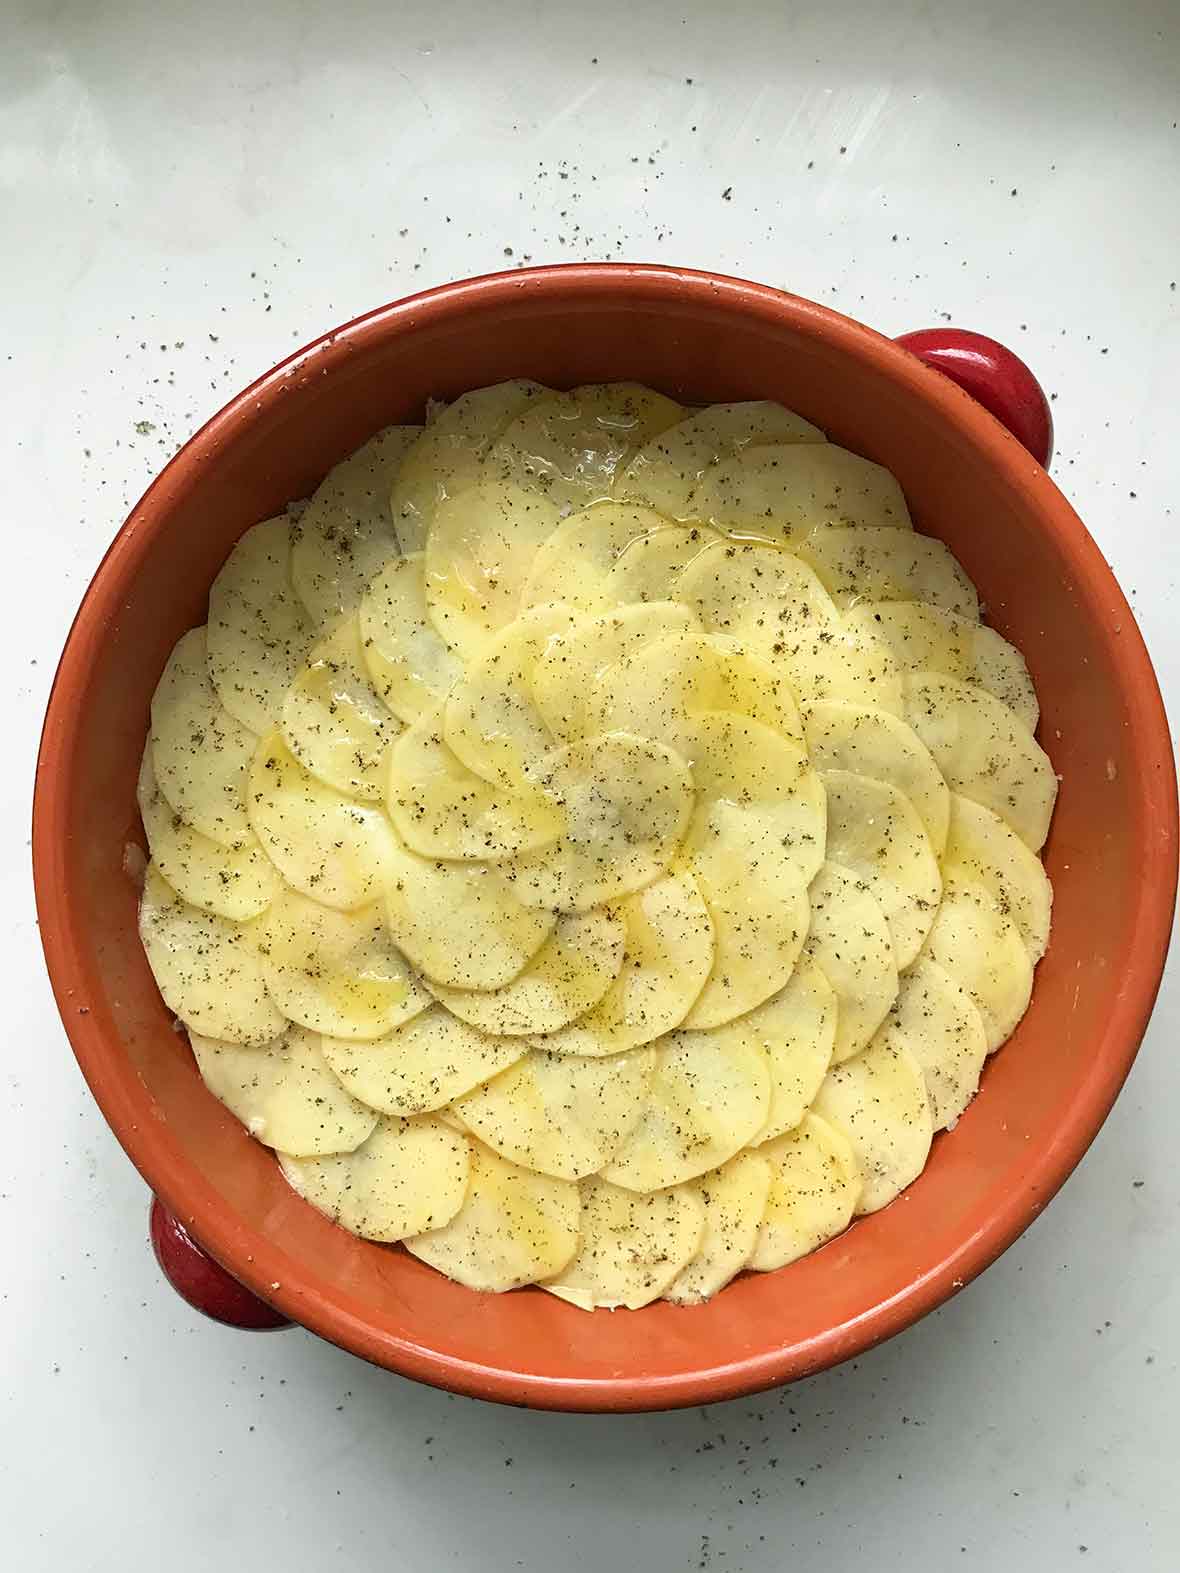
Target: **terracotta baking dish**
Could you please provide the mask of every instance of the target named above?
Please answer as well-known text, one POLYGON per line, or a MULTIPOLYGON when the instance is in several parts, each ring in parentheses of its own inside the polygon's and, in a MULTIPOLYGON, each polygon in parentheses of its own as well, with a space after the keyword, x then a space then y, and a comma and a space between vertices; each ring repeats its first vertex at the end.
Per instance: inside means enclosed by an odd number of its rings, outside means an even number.
MULTIPOLYGON (((628 1410, 708 1402, 792 1380, 851 1356, 914 1322, 982 1271, 1046 1205, 1091 1142, 1129 1070, 1149 1017, 1168 945, 1176 882, 1176 788, 1169 734, 1153 671, 1130 610, 1094 542, 1039 463, 984 407, 905 348, 806 300, 727 278, 663 268, 604 265, 540 269, 459 283, 386 307, 324 336, 239 395, 184 447, 131 513, 90 586, 66 646, 46 717, 34 809, 34 859, 41 932, 56 996, 75 1054, 108 1121, 151 1187, 215 1259, 280 1313, 370 1360, 426 1382, 483 1397, 550 1408, 628 1410), (447 1281, 402 1252, 355 1239, 313 1212, 286 1187, 273 1160, 207 1092, 155 989, 136 935, 136 889, 123 868, 127 843, 141 839, 133 794, 152 690, 177 635, 204 619, 208 585, 243 529, 311 490, 331 465, 386 422, 420 419, 425 401, 521 374, 556 386, 632 377, 687 401, 778 398, 900 477, 919 528, 946 540, 978 585, 991 622, 1025 652, 1042 702, 1041 738, 1062 779, 1046 860, 1056 891, 1053 937, 1027 1017, 987 1070, 981 1092, 954 1132, 938 1137, 925 1175, 900 1199, 809 1258, 770 1276, 745 1276, 706 1306, 586 1315, 536 1289, 484 1298, 447 1281)), ((951 341, 941 360, 1047 457, 1045 405, 1019 362, 990 361, 951 341)))

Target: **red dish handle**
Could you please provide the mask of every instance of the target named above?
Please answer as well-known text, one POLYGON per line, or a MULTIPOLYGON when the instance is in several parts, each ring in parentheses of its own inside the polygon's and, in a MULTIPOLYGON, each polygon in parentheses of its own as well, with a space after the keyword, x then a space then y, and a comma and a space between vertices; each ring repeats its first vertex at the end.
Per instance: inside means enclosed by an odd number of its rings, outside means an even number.
POLYGON ((157 1260, 170 1285, 194 1308, 213 1319, 231 1327, 253 1330, 271 1330, 292 1326, 289 1320, 251 1292, 210 1257, 193 1238, 182 1223, 158 1198, 154 1196, 150 1211, 150 1237, 157 1260))
POLYGON ((949 328, 932 328, 899 336, 896 342, 954 382, 992 413, 1023 445, 1042 466, 1048 467, 1053 451, 1053 424, 1048 399, 1029 367, 1009 349, 993 339, 974 332, 949 328))

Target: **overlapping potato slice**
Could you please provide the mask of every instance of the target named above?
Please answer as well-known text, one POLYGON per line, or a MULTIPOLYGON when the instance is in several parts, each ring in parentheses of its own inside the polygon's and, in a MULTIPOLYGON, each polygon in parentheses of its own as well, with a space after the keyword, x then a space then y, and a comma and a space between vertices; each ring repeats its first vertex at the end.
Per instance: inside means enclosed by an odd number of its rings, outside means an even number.
POLYGON ((206 630, 202 626, 183 635, 173 650, 152 698, 150 740, 157 783, 164 798, 183 822, 220 845, 231 848, 247 846, 254 841, 246 806, 249 769, 258 742, 255 736, 223 708, 208 672, 206 630))
POLYGON ((264 910, 280 889, 280 877, 253 837, 243 847, 227 848, 191 829, 176 814, 160 793, 155 777, 150 739, 144 753, 137 788, 137 799, 151 857, 163 877, 184 900, 208 912, 237 921, 249 919, 264 910))
POLYGON ((769 1161, 756 1152, 741 1152, 722 1166, 691 1183, 699 1193, 705 1209, 705 1228, 696 1254, 665 1291, 663 1298, 677 1304, 698 1304, 712 1297, 747 1265, 756 1247, 774 1172, 769 1161))
POLYGON ((463 673, 463 660, 444 642, 429 617, 425 599, 423 554, 418 552, 394 559, 369 582, 359 607, 359 623, 363 653, 373 685, 388 708, 407 725, 436 708, 463 673))
POLYGON ((598 1177, 581 1182, 581 1233, 577 1252, 558 1275, 550 1277, 540 1286, 584 1310, 624 1307, 635 1310, 659 1298, 697 1253, 705 1231, 705 1204, 694 1187, 677 1186, 648 1195, 622 1189, 598 1177))
POLYGON ((930 751, 951 790, 993 809, 1035 853, 1046 839, 1057 791, 1057 779, 1051 761, 1026 727, 1005 704, 984 690, 935 673, 912 673, 904 677, 906 720, 930 751))
POLYGON ((772 870, 763 871, 757 847, 730 840, 727 857, 712 859, 707 868, 697 859, 687 864, 702 894, 714 930, 714 964, 704 986, 683 1023, 693 1029, 714 1029, 750 1011, 779 991, 790 980, 808 933, 811 913, 806 885, 786 883, 772 870))
POLYGON ((259 743, 249 775, 249 822, 266 852, 289 885, 325 905, 345 909, 358 908, 373 900, 392 878, 397 839, 382 808, 355 800, 312 776, 291 753, 279 732, 273 731, 259 743))
POLYGON ((684 872, 663 877, 621 902, 616 910, 625 927, 625 949, 621 971, 600 1001, 571 1025, 536 1041, 537 1046, 557 1053, 585 1056, 611 1055, 652 1041, 681 1024, 708 978, 714 960, 713 925, 692 873, 684 872))
POLYGON ((393 529, 403 555, 423 549, 439 504, 475 485, 481 477, 483 461, 495 437, 526 407, 549 393, 541 385, 527 380, 514 379, 463 394, 432 414, 423 433, 405 456, 396 475, 389 500, 393 529))
POLYGON ((309 653, 308 663, 288 690, 281 707, 280 729, 289 751, 312 776, 347 795, 376 802, 384 797, 383 767, 386 751, 401 728, 372 687, 363 654, 356 613, 342 619, 309 653))
POLYGON ((898 996, 873 1042, 909 1051, 922 1069, 936 1132, 956 1122, 976 1093, 987 1052, 987 1039, 980 1013, 967 992, 939 965, 927 957, 921 959, 901 977, 898 996))
POLYGON ((680 554, 686 561, 694 548, 700 550, 714 535, 699 528, 684 530, 670 524, 664 516, 636 503, 604 501, 578 510, 565 518, 538 549, 527 578, 522 598, 523 607, 561 602, 587 614, 599 613, 629 601, 666 598, 667 584, 652 594, 642 594, 643 589, 658 585, 659 571, 641 567, 654 551, 663 569, 680 554), (629 570, 622 572, 624 560, 630 562, 629 570))
POLYGON ((864 1184, 854 1209, 857 1215, 873 1213, 889 1203, 923 1171, 933 1136, 933 1119, 921 1066, 907 1048, 877 1040, 856 1057, 830 1070, 815 1100, 814 1112, 848 1137, 864 1184))
POLYGON ((256 524, 240 538, 210 588, 207 640, 210 677, 226 710, 254 732, 263 733, 278 721, 284 696, 304 663, 315 633, 290 580, 290 521, 285 515, 256 524))
POLYGON ((811 924, 805 951, 811 961, 819 966, 836 994, 837 1024, 832 1063, 837 1065, 859 1052, 871 1039, 888 1012, 898 989, 898 975, 889 928, 882 909, 868 888, 857 877, 836 863, 826 862, 810 886, 811 924))
POLYGON ((913 532, 902 489, 889 471, 860 456, 828 442, 795 442, 787 445, 760 447, 738 455, 704 474, 691 500, 695 515, 731 536, 794 548, 809 535, 842 527, 890 528, 913 532))
POLYGON ((828 808, 827 857, 854 875, 873 895, 887 920, 897 967, 902 970, 917 956, 934 920, 942 890, 939 865, 920 817, 908 798, 895 787, 884 782, 845 771, 833 770, 822 773, 828 808))
POLYGON ((575 1181, 598 1171, 611 1159, 639 1117, 658 1051, 644 1046, 601 1058, 556 1054, 536 1048, 492 1080, 457 1101, 452 1110, 473 1133, 500 1155, 537 1172, 575 1181))
POLYGON ((753 1033, 740 1020, 712 1031, 676 1031, 658 1042, 655 1067, 638 1120, 602 1174, 612 1183, 633 1191, 652 1191, 687 1181, 721 1165, 754 1139, 765 1123, 769 1108, 771 1079, 767 1054, 753 1033))
POLYGON ((332 1075, 321 1052, 319 1036, 294 1025, 264 1045, 252 1048, 190 1032, 190 1043, 205 1085, 258 1140, 285 1153, 306 1156, 351 1152, 371 1134, 377 1122, 376 1112, 349 1094, 332 1075))
POLYGON ((291 523, 290 577, 301 602, 315 624, 324 626, 357 609, 369 581, 399 550, 391 521, 390 492, 405 456, 421 435, 421 426, 388 426, 332 469, 318 487, 303 512, 291 523))
POLYGON ((956 793, 951 796, 950 828, 944 861, 948 871, 985 886, 997 899, 1002 909, 1012 917, 1021 933, 1033 964, 1040 960, 1048 946, 1052 908, 1052 887, 1040 860, 998 814, 983 805, 956 793))
POLYGON ((288 1024, 269 996, 260 963, 242 926, 183 901, 169 885, 154 864, 147 866, 138 919, 139 932, 153 976, 165 1003, 192 1031, 240 1044, 262 1044, 274 1038, 288 1024))
POLYGON ((346 1229, 365 1238, 391 1243, 425 1230, 440 1228, 456 1216, 467 1193, 470 1165, 468 1141, 434 1117, 424 1116, 409 1119, 381 1118, 368 1138, 353 1151, 335 1157, 303 1158, 280 1152, 280 1166, 291 1187, 315 1208, 346 1229))
POLYGON ((625 932, 621 919, 606 909, 600 908, 559 918, 552 933, 519 974, 502 988, 494 990, 456 990, 430 982, 431 990, 455 1015, 488 1033, 515 1036, 532 1036, 555 1032, 582 1016, 600 1001, 619 974, 623 964, 625 932))
POLYGON ((811 565, 839 607, 850 608, 858 602, 926 601, 968 618, 978 619, 978 597, 973 584, 943 542, 914 532, 867 525, 843 529, 819 529, 796 545, 800 557, 811 565))
POLYGON ((749 1264, 754 1271, 774 1271, 802 1257, 843 1232, 851 1221, 863 1185, 853 1146, 843 1133, 814 1112, 808 1112, 798 1126, 758 1150, 771 1165, 772 1175, 766 1206, 749 1264))
POLYGON ((576 509, 611 495, 616 481, 638 450, 682 417, 682 408, 671 400, 635 383, 622 382, 581 387, 536 401, 507 426, 489 454, 486 468, 491 475, 541 493, 556 506, 576 509))
POLYGON ((407 1251, 461 1284, 483 1292, 503 1292, 557 1274, 567 1265, 578 1246, 581 1208, 578 1186, 572 1182, 538 1174, 511 1163, 478 1142, 470 1142, 470 1177, 462 1205, 446 1225, 404 1240, 407 1251))
POLYGON ((402 1116, 438 1110, 502 1072, 528 1051, 524 1040, 489 1036, 460 1020, 437 1003, 376 1039, 365 1041, 327 1037, 322 1039, 323 1058, 344 1087, 368 1106, 388 1115, 402 1116))
POLYGON ((920 816, 936 857, 941 857, 946 844, 951 796, 932 755, 912 729, 896 717, 884 711, 842 701, 832 701, 811 706, 806 722, 806 742, 813 765, 820 771, 846 771, 885 782, 905 794, 920 816))
POLYGON ((715 633, 704 641, 703 672, 693 707, 697 710, 726 710, 739 713, 774 729, 787 739, 802 744, 804 740, 804 728, 790 683, 782 670, 747 648, 739 640, 715 633))
POLYGON ((550 753, 536 783, 564 815, 563 834, 548 847, 514 858, 511 875, 517 897, 526 904, 576 913, 617 900, 657 879, 671 864, 687 828, 693 805, 693 781, 683 757, 662 745, 618 731, 575 743, 550 753))
POLYGON ((249 936, 260 962, 271 997, 287 1018, 320 1033, 351 1039, 374 1039, 425 1010, 431 1001, 389 936, 379 901, 357 911, 344 912, 323 906, 288 888, 250 928, 249 936))
POLYGON ((919 601, 864 601, 850 608, 847 618, 849 625, 867 629, 888 646, 901 669, 909 671, 931 671, 982 687, 1009 706, 1032 732, 1040 719, 1037 697, 1022 654, 993 629, 971 618, 919 601))
POLYGON ((770 1072, 770 1096, 767 1118, 751 1145, 769 1142, 795 1127, 804 1117, 830 1065, 836 1037, 837 1003, 834 991, 819 967, 805 960, 797 966, 787 986, 741 1019, 741 1028, 754 1036, 767 1055, 770 1072))
POLYGON ((397 739, 390 750, 387 805, 394 825, 405 844, 422 857, 496 862, 551 844, 561 835, 565 822, 561 809, 538 789, 513 791, 492 785, 466 768, 446 745, 441 706, 420 718, 397 739))
POLYGON ((938 964, 971 995, 982 1019, 989 1053, 995 1050, 1009 1037, 1027 1008, 1032 991, 1033 965, 1020 931, 995 894, 950 868, 944 881, 943 899, 922 954, 938 964))

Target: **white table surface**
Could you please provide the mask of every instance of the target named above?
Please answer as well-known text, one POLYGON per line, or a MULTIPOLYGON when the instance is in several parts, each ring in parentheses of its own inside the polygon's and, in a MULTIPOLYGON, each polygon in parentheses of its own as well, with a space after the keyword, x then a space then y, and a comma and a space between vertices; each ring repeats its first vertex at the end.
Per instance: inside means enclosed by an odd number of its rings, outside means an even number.
POLYGON ((948 321, 994 333, 1027 357, 1055 397, 1058 480, 1082 512, 1135 604, 1168 697, 1179 687, 1177 362, 1180 349, 1180 10, 1168 0, 953 0, 801 6, 774 0, 434 3, 0 0, 0 388, 7 593, 0 633, 9 685, 1 876, 7 1016, 0 1129, 0 1536, 14 1570, 207 1569, 238 1559, 266 1568, 773 1570, 1170 1570, 1180 1566, 1177 1455, 1180 1218, 1176 1178, 1180 1005, 1173 967, 1131 1081, 1091 1153, 1045 1217, 982 1280, 927 1322, 847 1368, 757 1400, 633 1419, 535 1415, 453 1398, 376 1371, 302 1332, 245 1336, 202 1321, 161 1282, 146 1243, 146 1191, 98 1115, 70 1056, 43 972, 32 907, 27 828, 34 753, 53 666, 77 602, 111 535, 152 474, 199 423, 250 377, 329 325, 416 288, 526 259, 667 259, 786 285, 892 332, 948 321))

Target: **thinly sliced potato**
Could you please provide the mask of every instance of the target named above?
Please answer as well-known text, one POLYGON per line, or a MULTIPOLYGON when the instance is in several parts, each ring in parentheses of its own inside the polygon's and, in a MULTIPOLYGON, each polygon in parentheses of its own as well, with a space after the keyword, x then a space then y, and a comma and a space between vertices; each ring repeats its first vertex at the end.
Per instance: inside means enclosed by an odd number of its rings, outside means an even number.
POLYGON ((978 618, 978 598, 973 583, 941 540, 912 532, 867 525, 844 529, 819 528, 795 547, 801 557, 811 565, 840 608, 848 608, 859 602, 926 601, 973 620, 978 618))
POLYGON ((943 899, 922 954, 939 965, 970 994, 982 1018, 989 1052, 993 1052, 1011 1035, 1028 1006, 1032 991, 1033 965, 1018 927, 993 893, 983 885, 972 882, 952 869, 945 877, 943 899))
POLYGON ((729 847, 730 856, 690 861, 687 866, 702 893, 713 928, 715 951, 713 969, 683 1024, 694 1029, 714 1029, 746 1013, 777 993, 790 980, 807 936, 811 916, 806 885, 784 883, 773 868, 768 872, 762 868, 757 849, 731 837, 729 847))
POLYGON ((677 1304, 695 1304, 708 1300, 748 1264, 757 1244, 774 1171, 769 1161, 758 1153, 746 1151, 738 1154, 721 1167, 691 1183, 701 1196, 705 1211, 705 1229, 696 1254, 665 1291, 663 1298, 677 1304))
POLYGON ((966 990, 935 962, 923 957, 901 977, 898 997, 873 1042, 909 1051, 922 1069, 936 1132, 953 1124, 964 1111, 977 1091, 987 1051, 987 1039, 981 1016, 966 990))
POLYGON ((513 791, 493 786, 466 768, 445 744, 442 708, 426 713, 395 741, 389 755, 388 809, 398 833, 408 847, 425 858, 496 862, 552 844, 561 834, 565 823, 562 811, 539 790, 513 791))
POLYGON ((380 801, 384 794, 384 762, 387 749, 401 728, 374 690, 364 660, 356 613, 344 618, 311 649, 306 666, 286 694, 281 707, 280 729, 291 753, 312 776, 347 795, 370 801, 380 801))
POLYGON ((204 1084, 258 1140, 285 1153, 306 1156, 351 1152, 369 1137, 378 1119, 373 1110, 351 1096, 332 1075, 321 1053, 319 1035, 293 1025, 278 1037, 259 1047, 248 1047, 190 1032, 190 1041, 204 1084))
POLYGON ((405 457, 422 433, 421 426, 387 426, 329 472, 291 528, 291 577, 295 589, 315 625, 324 626, 357 609, 369 581, 398 551, 390 510, 390 492, 405 457))
POLYGON ((631 544, 611 569, 606 581, 605 598, 607 607, 667 600, 678 577, 709 543, 717 538, 714 532, 702 526, 689 527, 669 526, 631 544))
POLYGON ((1053 898, 1052 886, 1039 859, 999 815, 983 805, 956 793, 951 796, 950 828, 945 855, 945 870, 987 887, 1018 926, 1034 964, 1040 960, 1048 946, 1053 898))
POLYGON ((755 1036, 739 1021, 709 1032, 677 1030, 656 1045, 656 1064, 638 1120, 603 1173, 606 1179, 627 1189, 643 1192, 661 1189, 695 1178, 725 1162, 752 1140, 765 1124, 770 1098, 770 1073, 767 1054, 755 1036))
POLYGON ((397 842, 388 819, 380 806, 359 802, 316 779, 296 759, 277 730, 259 743, 249 777, 250 824, 266 852, 290 886, 324 905, 349 910, 371 903, 394 876, 397 842))
POLYGON ((251 845, 254 839, 247 812, 247 783, 258 738, 223 708, 208 672, 206 628, 202 627, 183 635, 174 648, 152 698, 150 740, 157 783, 165 799, 184 824, 229 849, 251 845))
POLYGON ((819 967, 805 960, 798 965, 787 986, 741 1019, 741 1026, 759 1042, 767 1054, 770 1072, 770 1099, 766 1121, 751 1145, 761 1145, 796 1127, 807 1112, 830 1065, 835 1044, 838 1006, 835 993, 819 967))
POLYGON ((1030 732, 1006 705, 984 690, 935 673, 913 673, 905 676, 906 720, 930 750, 950 789, 995 811, 1034 852, 1039 851, 1047 835, 1057 791, 1057 779, 1052 763, 1030 732))
POLYGON ((322 1040, 323 1057, 342 1085, 363 1103, 388 1115, 401 1116, 438 1110, 502 1072, 528 1051, 524 1040, 488 1036, 458 1019, 439 1004, 434 1005, 375 1040, 363 1041, 326 1037, 322 1040))
MULTIPOLYGON (((526 581, 522 602, 523 607, 560 602, 588 615, 610 610, 617 600, 610 592, 612 573, 625 554, 671 529, 666 518, 639 504, 604 501, 582 508, 566 517, 537 551, 526 581)), ((694 534, 703 546, 702 531, 694 534)))
POLYGON ((250 926, 250 938, 260 960, 270 996, 289 1019, 318 1032, 351 1039, 376 1039, 426 1009, 431 1001, 387 933, 380 902, 356 911, 344 912, 323 906, 292 890, 287 890, 250 926))
POLYGON ((485 1292, 503 1292, 559 1273, 569 1261, 578 1247, 581 1208, 578 1187, 572 1182, 534 1173, 510 1162, 478 1142, 470 1142, 470 1179, 461 1207, 447 1225, 405 1240, 407 1251, 466 1287, 485 1292))
POLYGON ((463 673, 463 662, 441 637, 429 618, 425 597, 423 555, 419 552, 394 559, 370 582, 360 603, 359 619, 363 653, 373 685, 388 708, 407 725, 436 708, 463 673))
POLYGON ((727 710, 746 716, 775 730, 788 740, 803 744, 804 728, 789 681, 781 669, 747 648, 737 639, 715 634, 705 640, 705 674, 702 678, 699 702, 694 705, 695 710, 727 710))
POLYGON ((625 932, 621 919, 604 908, 560 918, 553 932, 515 979, 500 989, 485 991, 455 990, 431 983, 431 990, 455 1015, 488 1033, 515 1036, 531 1036, 555 1032, 581 1016, 598 1003, 619 974, 623 963, 625 932))
POLYGON ((875 1212, 889 1203, 923 1171, 933 1137, 933 1120, 921 1066, 907 1048, 876 1041, 856 1057, 831 1069, 815 1101, 814 1112, 848 1137, 864 1184, 854 1210, 859 1215, 875 1212))
POLYGON ((638 1309, 658 1298, 696 1254, 705 1231, 705 1207, 694 1187, 678 1186, 652 1194, 637 1195, 596 1177, 582 1182, 581 1236, 577 1251, 558 1276, 551 1276, 540 1286, 581 1309, 618 1308, 638 1309))
POLYGON ((626 931, 623 968, 600 1002, 573 1023, 557 1032, 535 1040, 537 1047, 563 1054, 586 1056, 612 1055, 652 1041, 681 1024, 710 974, 714 953, 712 922, 693 875, 686 872, 664 877, 624 900, 617 909, 626 931))
POLYGON ((280 1167, 289 1184, 303 1198, 342 1227, 359 1236, 388 1243, 447 1224, 457 1214, 466 1196, 470 1169, 469 1142, 436 1118, 428 1116, 409 1119, 381 1118, 369 1138, 351 1153, 331 1158, 299 1158, 280 1152, 280 1167))
POLYGON ((512 420, 533 402, 549 395, 547 389, 529 380, 515 379, 465 393, 432 415, 424 432, 404 458, 392 486, 390 509, 394 531, 403 555, 423 549, 439 504, 475 485, 481 477, 483 461, 492 443, 512 420))
POLYGON ((837 1025, 832 1064, 837 1065, 859 1052, 870 1041, 897 996, 898 976, 889 928, 881 908, 867 887, 839 864, 827 862, 810 886, 811 924, 806 947, 807 956, 820 967, 835 992, 837 1003, 837 1025))
POLYGON ((836 527, 858 526, 913 531, 902 490, 890 471, 829 442, 795 443, 751 449, 706 472, 692 499, 695 515, 731 536, 793 548, 813 532, 833 532, 836 527))
POLYGON ((139 932, 153 976, 166 1004, 192 1031, 241 1044, 256 1045, 268 1042, 281 1032, 288 1023, 269 996, 260 964, 243 926, 182 901, 153 863, 148 865, 138 916, 139 932))
POLYGON ((282 885, 278 873, 252 836, 248 844, 232 850, 189 828, 160 794, 153 767, 150 739, 144 753, 137 788, 137 799, 151 857, 163 877, 184 900, 208 912, 236 921, 246 920, 266 909, 282 885))
POLYGON ((863 1185, 852 1144, 844 1134, 814 1113, 807 1113, 799 1125, 758 1150, 771 1163, 772 1177, 766 1207, 749 1265, 754 1271, 774 1271, 812 1252, 847 1229, 863 1185))
POLYGON ((638 1118, 655 1063, 656 1049, 644 1047, 601 1058, 560 1055, 536 1048, 492 1080, 455 1102, 453 1111, 477 1137, 499 1154, 531 1170, 575 1181, 598 1171, 611 1159, 638 1118))
POLYGON ((304 664, 315 630, 298 599, 290 578, 290 520, 284 515, 254 525, 240 538, 210 588, 207 641, 210 677, 226 710, 254 732, 261 734, 277 723, 285 694, 304 664))

